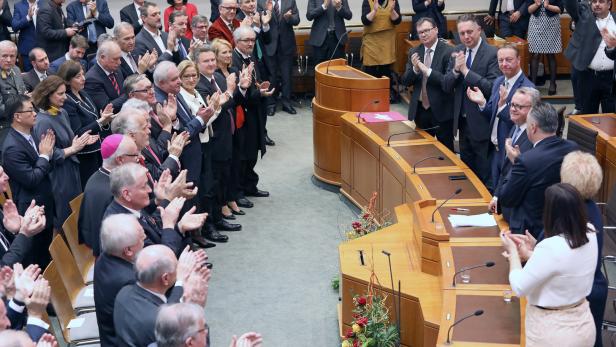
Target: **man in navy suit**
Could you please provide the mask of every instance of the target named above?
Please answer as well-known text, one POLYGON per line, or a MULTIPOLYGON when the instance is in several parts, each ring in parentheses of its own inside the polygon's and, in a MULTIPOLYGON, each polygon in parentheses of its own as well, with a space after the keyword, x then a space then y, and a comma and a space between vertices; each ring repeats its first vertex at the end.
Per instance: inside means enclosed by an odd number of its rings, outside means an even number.
POLYGON ((124 286, 136 283, 136 277, 133 266, 136 256, 144 247, 145 233, 135 216, 128 214, 118 214, 107 217, 102 223, 100 236, 102 252, 96 261, 94 269, 94 281, 98 283, 104 283, 104 286, 94 286, 94 299, 101 346, 117 346, 118 344, 113 322, 114 303, 118 293, 124 286))
POLYGON ((453 121, 453 130, 454 136, 459 129, 459 145, 461 158, 485 184, 489 185, 491 175, 489 155, 490 147, 490 118, 483 115, 476 104, 468 98, 466 92, 468 87, 477 87, 487 99, 491 94, 493 82, 500 74, 496 54, 497 49, 486 42, 481 38, 482 30, 475 16, 471 14, 466 14, 459 17, 457 21, 457 27, 462 43, 456 47, 449 64, 448 71, 443 80, 443 91, 454 94, 453 121))
POLYGON ((501 160, 498 164, 499 168, 499 176, 494 183, 494 188, 493 197, 488 209, 494 213, 502 214, 507 222, 510 218, 511 212, 510 208, 500 206, 498 203, 498 196, 500 196, 500 190, 506 179, 516 158, 521 154, 531 149, 533 145, 529 140, 526 133, 526 126, 527 116, 533 106, 540 101, 540 92, 534 88, 526 87, 520 87, 514 93, 509 104, 510 109, 509 113, 510 119, 514 125, 511 129, 505 141, 505 153, 501 156, 501 160))
POLYGON ((34 17, 37 12, 37 1, 22 0, 15 3, 14 8, 14 12, 11 24, 11 26, 14 32, 18 33, 18 38, 17 42, 19 54, 24 65, 24 72, 29 71, 32 67, 28 57, 29 52, 35 47, 36 41, 36 31, 34 23, 34 17))
POLYGON ((51 242, 54 210, 54 202, 49 174, 52 169, 50 160, 55 144, 55 135, 51 131, 47 133, 40 139, 33 138, 31 132, 36 120, 36 111, 30 99, 23 95, 19 95, 16 99, 7 105, 5 111, 11 123, 11 127, 8 132, 2 148, 2 160, 6 173, 12 178, 10 184, 13 200, 20 214, 24 215, 33 200, 39 205, 44 205, 46 221, 45 230, 33 237, 32 244, 32 251, 26 263, 35 263, 44 268, 50 260, 48 248, 51 242))
POLYGON ((127 100, 123 85, 124 79, 120 69, 121 61, 121 50, 118 44, 114 41, 106 41, 102 43, 97 52, 97 62, 86 74, 85 88, 84 89, 94 102, 98 109, 104 109, 109 102, 113 105, 114 113, 116 113, 121 109, 121 105, 127 100))
POLYGON ((527 117, 527 126, 526 131, 528 139, 533 143, 533 148, 519 155, 515 160, 509 174, 499 189, 498 202, 501 206, 511 208, 511 215, 508 222, 512 233, 524 233, 527 229, 536 239, 543 228, 542 216, 543 214, 545 189, 553 184, 560 182, 560 170, 563 158, 567 154, 578 149, 578 145, 573 142, 559 138, 556 134, 558 126, 558 116, 556 110, 549 104, 539 101, 531 110, 527 117))
POLYGON ((138 34, 142 28, 143 24, 140 14, 140 7, 144 5, 144 0, 136 0, 122 8, 120 12, 120 16, 121 22, 125 22, 130 24, 133 26, 135 34, 138 34))
POLYGON ((137 34, 135 39, 136 43, 136 47, 133 53, 138 56, 142 56, 148 52, 156 52, 158 56, 158 61, 172 61, 177 62, 181 61, 179 54, 179 50, 176 50, 177 42, 177 36, 173 30, 174 36, 160 30, 161 22, 161 12, 157 5, 146 0, 140 9, 140 13, 143 24, 142 30, 137 34))
POLYGON ((74 36, 78 34, 80 28, 68 26, 62 8, 63 0, 41 0, 39 9, 36 15, 36 32, 37 46, 43 48, 47 53, 51 61, 61 57, 66 51, 70 39, 74 36))
POLYGON ((63 55, 50 63, 49 70, 50 74, 55 74, 59 69, 62 64, 68 60, 78 61, 82 66, 84 73, 88 71, 88 64, 84 58, 86 50, 88 49, 88 45, 87 41, 82 35, 77 35, 71 38, 68 51, 63 55))
MULTIPOLYGON (((351 20, 352 14, 347 0, 330 0, 326 1, 314 0, 309 0, 307 8, 306 17, 309 21, 313 21, 310 32, 310 37, 308 43, 314 47, 314 63, 318 64, 333 57, 334 58, 344 58, 344 46, 348 39, 348 35, 345 34, 347 30, 345 24, 345 20, 351 20)), ((414 19, 413 24, 417 23, 414 19)))
POLYGON ((92 53, 96 52, 97 46, 97 38, 101 35, 106 33, 106 29, 112 29, 114 25, 114 20, 110 13, 106 0, 75 0, 67 5, 67 19, 69 25, 78 24, 83 24, 85 20, 87 23, 84 29, 78 33, 83 36, 88 40, 89 46, 88 53, 92 53))
POLYGON ((499 68, 503 75, 494 80, 492 91, 490 98, 487 102, 482 93, 479 89, 475 87, 467 90, 467 97, 478 105, 483 115, 490 119, 490 139, 492 146, 489 147, 489 153, 491 164, 492 185, 487 188, 493 191, 500 174, 499 164, 505 155, 505 140, 509 135, 514 125, 510 118, 510 108, 511 100, 517 89, 521 87, 534 87, 534 85, 523 73, 520 66, 520 60, 518 48, 510 44, 499 48, 497 54, 499 68))
POLYGON ((135 74, 142 74, 147 72, 156 65, 156 59, 148 53, 145 53, 145 56, 141 57, 137 56, 133 53, 135 49, 135 36, 133 27, 128 23, 122 22, 114 27, 114 37, 121 50, 121 63, 120 68, 125 81, 128 76, 135 74))

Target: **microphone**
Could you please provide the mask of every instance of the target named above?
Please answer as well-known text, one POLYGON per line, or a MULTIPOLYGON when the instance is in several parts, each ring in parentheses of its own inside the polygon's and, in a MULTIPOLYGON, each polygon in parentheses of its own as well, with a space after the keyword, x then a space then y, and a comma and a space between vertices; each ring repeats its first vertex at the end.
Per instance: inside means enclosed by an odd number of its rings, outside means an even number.
POLYGON ((422 159, 414 163, 413 168, 413 174, 417 173, 416 172, 416 166, 421 163, 427 160, 432 159, 437 159, 441 161, 443 161, 445 158, 442 156, 431 156, 422 159))
POLYGON ((336 51, 342 40, 346 35, 350 34, 351 30, 347 30, 339 39, 335 48, 333 51, 332 55, 331 55, 326 67, 326 74, 329 74, 329 66, 331 62, 331 61, 336 53, 336 51))
POLYGON ((418 132, 416 131, 421 130, 427 131, 428 130, 433 130, 440 127, 441 126, 437 125, 432 127, 423 129, 414 129, 410 131, 403 132, 397 133, 392 134, 388 137, 387 146, 390 146, 390 139, 395 136, 405 134, 418 132))
POLYGON ((455 192, 439 205, 433 212, 431 216, 431 222, 434 223, 434 216, 437 210, 442 207, 445 203, 452 199, 454 196, 459 194, 462 192, 462 188, 457 188, 455 192))
POLYGON ((373 99, 365 105, 364 106, 361 110, 357 115, 357 122, 359 125, 361 118, 361 113, 365 111, 369 106, 379 104, 380 102, 381 101, 377 99, 373 99))
POLYGON ((397 306, 396 305, 396 293, 394 287, 393 277, 393 273, 391 263, 391 253, 385 250, 382 250, 382 254, 383 254, 388 257, 389 268, 391 284, 393 303, 394 310, 395 310, 394 314, 397 320, 397 324, 398 334, 400 333, 399 318, 398 313, 399 315, 399 310, 397 306))
POLYGON ((485 267, 489 268, 494 266, 496 264, 492 261, 487 261, 485 263, 467 267, 465 267, 454 273, 452 282, 452 286, 456 288, 456 279, 457 275, 463 272, 477 268, 484 267, 485 267))
POLYGON ((451 331, 454 326, 471 317, 476 316, 481 316, 484 312, 484 310, 480 309, 474 312, 463 317, 455 322, 449 327, 447 335, 447 340, 445 344, 447 345, 451 345, 452 344, 451 339, 451 331))

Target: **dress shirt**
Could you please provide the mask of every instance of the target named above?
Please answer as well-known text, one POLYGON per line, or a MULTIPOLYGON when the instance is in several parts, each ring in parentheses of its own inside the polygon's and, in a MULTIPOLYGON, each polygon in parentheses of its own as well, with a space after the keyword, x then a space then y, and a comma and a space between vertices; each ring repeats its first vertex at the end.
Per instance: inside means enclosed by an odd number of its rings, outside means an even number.
MULTIPOLYGON (((612 70, 614 66, 614 61, 608 58, 605 53, 606 44, 604 40, 602 39, 598 48, 588 68, 598 71, 612 70)), ((597 18, 596 20, 596 24, 600 32, 606 27, 611 33, 616 33, 616 24, 610 13, 606 18, 601 19, 597 18)))
MULTIPOLYGON (((206 103, 201 96, 196 90, 194 94, 190 93, 182 87, 180 93, 188 105, 192 114, 196 114, 201 107, 206 107, 206 103)), ((205 143, 209 142, 210 137, 213 136, 212 124, 219 114, 221 110, 215 110, 215 114, 209 119, 206 125, 206 129, 199 133, 200 142, 205 143)), ((211 83, 209 79, 207 83, 211 83)), ((201 77, 206 78, 202 75, 201 77)))
MULTIPOLYGON (((516 134, 514 133, 512 137, 512 143, 515 143, 521 134, 527 129, 527 125, 525 121, 520 127, 519 125, 520 133, 518 134, 518 138, 514 138, 514 137, 516 134)), ((516 126, 518 125, 514 125, 514 127, 516 126)))
MULTIPOLYGON (((502 106, 500 106, 497 111, 497 115, 495 119, 491 133, 491 140, 493 144, 498 145, 497 132, 499 120, 498 114, 507 106, 507 102, 502 106)), ((505 76, 504 84, 507 89, 507 97, 511 91, 513 86, 521 75, 522 71, 521 70, 515 75, 508 80, 505 76)))
POLYGON ((128 64, 131 68, 131 69, 134 73, 138 73, 138 69, 137 62, 132 57, 129 53, 122 51, 121 53, 122 57, 128 64))
POLYGON ((28 143, 30 143, 35 150, 38 155, 39 153, 39 157, 41 157, 47 160, 48 161, 50 160, 49 156, 45 154, 40 154, 37 147, 36 147, 35 143, 31 134, 26 134, 21 132, 16 129, 15 130, 25 138, 28 143))
POLYGON ((35 68, 33 68, 38 77, 40 81, 42 81, 48 77, 47 73, 44 71, 45 72, 40 72, 35 68))
POLYGON ((142 25, 143 25, 143 20, 141 18, 140 6, 136 3, 134 2, 133 4, 135 8, 137 15, 139 24, 142 25))
POLYGON ((162 52, 168 52, 169 54, 173 54, 167 49, 165 41, 164 43, 160 34, 160 30, 159 30, 155 33, 151 32, 145 25, 143 28, 144 29, 151 35, 158 46, 162 52))
POLYGON ((514 0, 505 0, 506 2, 504 11, 507 12, 511 12, 515 11, 514 2, 514 0))
MULTIPOLYGON (((29 316, 27 319, 27 325, 35 325, 47 330, 49 329, 49 324, 39 318, 29 316)), ((25 305, 21 305, 16 303, 13 299, 11 299, 8 304, 9 307, 15 311, 19 313, 23 313, 26 307, 25 305)))
MULTIPOLYGON (((479 48, 482 42, 482 38, 480 38, 478 42, 475 46, 470 48, 472 50, 471 57, 471 67, 473 62, 476 56, 478 48, 479 48)), ((464 54, 465 52, 465 64, 468 59, 469 49, 468 47, 465 47, 464 54)), ((452 71, 456 77, 458 76, 460 72, 453 69, 452 71)))
MULTIPOLYGON (((438 42, 438 38, 437 38, 431 47, 425 47, 424 45, 424 51, 427 52, 429 48, 431 51, 430 53, 431 57, 431 62, 433 62, 434 55, 438 42)), ((432 71, 431 66, 427 66, 428 68, 428 70, 426 74, 426 77, 429 77, 432 71)), ((416 74, 417 74, 421 71, 417 70, 413 65, 413 69, 416 74)), ((425 54, 421 62, 425 62, 426 59, 425 54)))
MULTIPOLYGON (((512 288, 518 296, 526 296, 529 303, 533 305, 545 307, 560 307, 576 303, 590 294, 597 262, 598 250, 596 232, 587 232, 588 242, 579 248, 571 249, 565 238, 561 235, 553 236, 545 239, 537 244, 532 255, 524 267, 510 272, 509 279, 512 288)), ((588 228, 593 230, 592 225, 588 223, 588 228)))

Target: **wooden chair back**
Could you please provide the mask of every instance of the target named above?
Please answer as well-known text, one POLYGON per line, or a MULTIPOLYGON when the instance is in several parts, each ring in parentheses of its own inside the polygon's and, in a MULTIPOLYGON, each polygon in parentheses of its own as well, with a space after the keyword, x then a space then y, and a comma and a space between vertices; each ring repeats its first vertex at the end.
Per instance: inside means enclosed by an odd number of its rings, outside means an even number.
POLYGON ((83 197, 83 193, 80 194, 69 202, 69 204, 71 208, 72 213, 79 215, 81 204, 83 197))
POLYGON ((53 306, 61 327, 63 336, 66 342, 70 343, 68 331, 67 327, 70 321, 75 318, 75 314, 71 304, 71 300, 56 266, 55 261, 51 261, 43 273, 43 277, 48 281, 51 288, 51 302, 53 306))
POLYGON ((62 237, 58 235, 52 241, 49 249, 52 259, 57 264, 55 265, 63 270, 59 272, 61 278, 70 298, 70 303, 74 303, 75 300, 80 291, 85 285, 74 258, 62 237))
POLYGON ((78 210, 71 213, 63 225, 63 231, 69 247, 81 276, 84 283, 88 283, 87 275, 89 271, 94 264, 95 260, 91 249, 85 245, 79 243, 78 236, 78 210))

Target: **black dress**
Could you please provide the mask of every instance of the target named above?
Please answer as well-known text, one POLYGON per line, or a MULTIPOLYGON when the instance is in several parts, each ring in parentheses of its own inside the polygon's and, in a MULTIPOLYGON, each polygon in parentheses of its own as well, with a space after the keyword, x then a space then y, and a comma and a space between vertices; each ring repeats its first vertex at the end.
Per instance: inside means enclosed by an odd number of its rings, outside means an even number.
POLYGON ((66 100, 63 107, 67 111, 73 132, 78 136, 89 130, 91 135, 98 134, 100 138, 99 141, 85 147, 77 154, 80 164, 80 173, 82 188, 83 189, 89 178, 102 164, 102 160, 100 152, 101 141, 110 134, 109 125, 102 127, 96 122, 99 117, 99 111, 85 91, 79 91, 80 99, 72 91, 68 91, 66 100))

